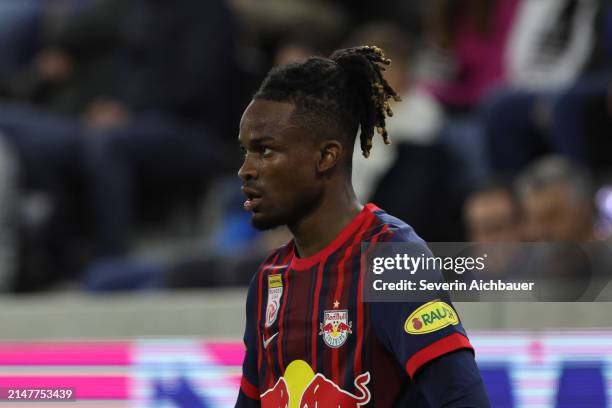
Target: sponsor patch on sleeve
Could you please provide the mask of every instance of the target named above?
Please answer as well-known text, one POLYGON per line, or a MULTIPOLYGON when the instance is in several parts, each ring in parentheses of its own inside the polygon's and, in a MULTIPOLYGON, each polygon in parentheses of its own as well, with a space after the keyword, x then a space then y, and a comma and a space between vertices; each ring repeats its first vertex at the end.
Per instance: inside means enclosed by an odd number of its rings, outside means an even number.
POLYGON ((457 325, 459 321, 457 314, 451 306, 440 300, 433 300, 417 308, 406 320, 404 324, 404 328, 407 333, 417 335, 430 333, 441 329, 451 325, 457 325))

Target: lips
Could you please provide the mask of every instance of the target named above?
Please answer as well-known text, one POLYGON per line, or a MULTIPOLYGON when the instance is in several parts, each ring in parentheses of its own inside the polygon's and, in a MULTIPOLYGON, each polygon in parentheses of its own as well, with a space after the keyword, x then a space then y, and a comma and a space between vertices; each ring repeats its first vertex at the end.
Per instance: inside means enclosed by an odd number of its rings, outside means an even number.
POLYGON ((252 199, 248 199, 244 202, 243 207, 246 211, 254 212, 259 204, 261 200, 260 198, 254 198, 252 199))
POLYGON ((257 190, 247 186, 243 186, 241 189, 243 194, 248 198, 243 204, 243 208, 248 211, 253 212, 259 204, 261 200, 262 194, 257 190))

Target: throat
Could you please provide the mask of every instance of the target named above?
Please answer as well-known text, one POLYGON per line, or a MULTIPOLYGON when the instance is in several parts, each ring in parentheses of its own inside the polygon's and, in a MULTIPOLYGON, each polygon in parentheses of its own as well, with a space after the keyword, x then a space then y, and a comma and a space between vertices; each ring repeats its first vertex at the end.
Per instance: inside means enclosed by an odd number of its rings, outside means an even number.
POLYGON ((316 254, 331 244, 354 219, 361 211, 363 207, 356 201, 352 205, 337 209, 336 211, 318 211, 310 216, 305 218, 297 225, 290 227, 296 246, 296 252, 300 258, 307 258, 316 254))

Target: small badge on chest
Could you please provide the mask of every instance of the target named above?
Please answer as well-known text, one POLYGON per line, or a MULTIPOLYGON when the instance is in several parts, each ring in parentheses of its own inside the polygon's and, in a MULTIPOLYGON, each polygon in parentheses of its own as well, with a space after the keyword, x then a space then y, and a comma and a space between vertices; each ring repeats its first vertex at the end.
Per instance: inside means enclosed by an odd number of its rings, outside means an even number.
POLYGON ((340 310, 335 308, 339 307, 339 301, 334 301, 334 309, 324 311, 324 321, 320 325, 320 330, 319 335, 323 336, 323 339, 326 345, 333 348, 337 348, 342 346, 346 342, 348 335, 352 333, 352 323, 348 318, 348 310, 346 309, 340 310))
POLYGON ((283 292, 283 283, 281 275, 269 275, 268 278, 268 291, 266 311, 266 315, 265 326, 269 327, 277 320, 278 313, 280 306, 280 302, 283 292))

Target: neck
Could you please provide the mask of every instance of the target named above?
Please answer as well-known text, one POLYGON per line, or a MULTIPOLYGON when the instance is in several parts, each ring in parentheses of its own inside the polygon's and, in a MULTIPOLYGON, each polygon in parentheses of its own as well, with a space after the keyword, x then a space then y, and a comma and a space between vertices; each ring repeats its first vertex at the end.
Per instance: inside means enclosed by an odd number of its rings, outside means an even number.
POLYGON ((288 226, 293 235, 297 251, 300 257, 305 258, 313 255, 322 250, 334 240, 341 232, 357 215, 363 208, 356 198, 354 191, 350 183, 343 183, 342 188, 331 189, 331 192, 326 192, 321 203, 317 208, 293 225, 288 226))

